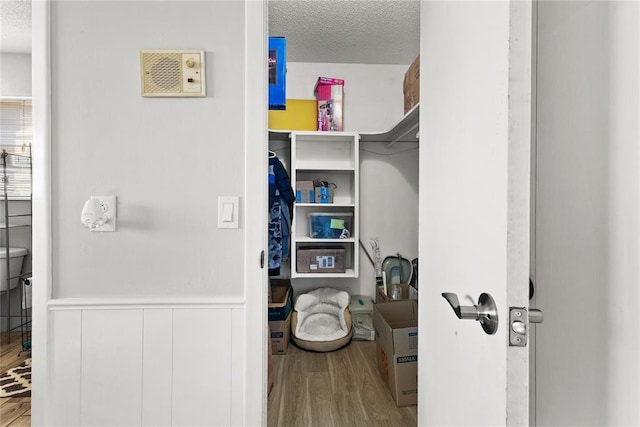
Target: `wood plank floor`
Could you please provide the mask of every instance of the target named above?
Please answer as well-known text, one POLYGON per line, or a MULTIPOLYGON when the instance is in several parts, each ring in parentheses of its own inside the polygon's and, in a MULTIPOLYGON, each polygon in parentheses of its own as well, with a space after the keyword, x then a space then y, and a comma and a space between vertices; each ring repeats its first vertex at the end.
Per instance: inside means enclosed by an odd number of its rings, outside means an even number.
POLYGON ((380 374, 376 362, 375 342, 367 341, 352 341, 348 346, 335 352, 323 353, 308 352, 298 348, 292 342, 286 355, 273 355, 273 366, 275 377, 274 387, 268 398, 268 426, 274 427, 301 426, 332 426, 336 427, 349 426, 394 426, 411 427, 417 425, 417 406, 411 406, 398 408, 380 374))
MULTIPOLYGON (((0 399, 0 427, 19 427, 31 425, 31 397, 10 397, 0 399)), ((12 333, 10 343, 7 343, 7 333, 0 334, 0 373, 17 366, 27 358, 31 357, 30 351, 22 351, 22 340, 21 335, 18 331, 17 333, 12 333)))
MULTIPOLYGON (((345 348, 329 353, 316 353, 304 351, 291 344, 286 355, 273 355, 273 366, 275 377, 274 387, 268 398, 268 426, 314 426, 323 427, 392 426, 411 427, 417 425, 417 406, 398 408, 378 371, 375 356, 375 342, 353 341, 345 348)), ((0 427, 31 426, 31 398, 0 398, 0 427)), ((21 352, 21 340, 19 334, 12 335, 11 344, 6 343, 6 333, 0 337, 0 370, 4 371, 20 364, 25 359, 30 356, 30 352, 21 352)))

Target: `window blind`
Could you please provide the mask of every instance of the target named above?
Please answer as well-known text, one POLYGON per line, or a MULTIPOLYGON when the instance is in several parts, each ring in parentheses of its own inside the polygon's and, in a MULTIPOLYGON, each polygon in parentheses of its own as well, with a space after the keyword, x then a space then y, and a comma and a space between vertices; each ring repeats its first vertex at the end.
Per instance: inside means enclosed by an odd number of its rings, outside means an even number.
MULTIPOLYGON (((30 100, 0 100, 0 153, 5 152, 7 195, 10 200, 26 200, 31 198, 31 155, 32 133, 32 104, 30 100)), ((2 157, 0 157, 0 200, 4 198, 4 187, 5 177, 2 168, 2 157)))

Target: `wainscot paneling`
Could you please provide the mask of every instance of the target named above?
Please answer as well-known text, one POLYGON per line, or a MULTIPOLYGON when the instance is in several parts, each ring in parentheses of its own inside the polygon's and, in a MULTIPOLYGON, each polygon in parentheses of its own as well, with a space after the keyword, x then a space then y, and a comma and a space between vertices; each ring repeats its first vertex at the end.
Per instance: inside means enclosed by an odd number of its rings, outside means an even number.
POLYGON ((149 426, 242 425, 244 417, 244 342, 237 338, 244 336, 244 302, 237 300, 179 302, 161 301, 87 301, 55 300, 48 303, 51 313, 50 336, 52 370, 50 374, 50 425, 81 426, 149 426))
POLYGON ((50 397, 49 403, 50 407, 51 425, 62 426, 80 426, 81 384, 81 339, 82 311, 61 311, 52 313, 50 328, 51 336, 49 340, 51 348, 50 354, 51 360, 49 364, 51 368, 49 372, 51 388, 46 395, 50 397))
POLYGON ((173 382, 173 412, 172 417, 173 425, 229 425, 231 405, 231 310, 223 310, 195 309, 197 310, 178 309, 174 311, 173 382))
POLYGON ((142 372, 143 314, 142 310, 121 310, 88 310, 82 312, 82 374, 81 389, 82 393, 81 416, 81 426, 95 425, 128 426, 139 424, 141 420, 142 372))
MULTIPOLYGON (((231 403, 231 425, 237 426, 246 425, 244 417, 244 403, 246 399, 246 389, 245 378, 247 370, 246 366, 247 360, 245 356, 246 352, 246 348, 245 344, 246 336, 245 328, 246 322, 244 316, 246 310, 234 309, 232 317, 232 326, 231 330, 235 332, 231 335, 231 347, 234 349, 231 361, 231 383, 232 387, 231 396, 243 396, 243 400, 237 399, 233 399, 231 403)), ((255 404, 252 408, 257 407, 255 404)))
POLYGON ((143 377, 142 426, 156 426, 164 424, 171 419, 172 397, 173 332, 173 310, 161 309, 144 309, 143 341, 143 377))

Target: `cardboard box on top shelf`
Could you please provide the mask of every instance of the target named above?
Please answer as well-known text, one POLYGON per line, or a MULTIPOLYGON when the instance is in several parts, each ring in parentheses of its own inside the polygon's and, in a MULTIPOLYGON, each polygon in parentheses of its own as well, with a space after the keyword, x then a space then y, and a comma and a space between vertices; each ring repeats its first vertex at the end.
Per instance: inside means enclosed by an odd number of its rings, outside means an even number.
POLYGON ((286 354, 290 337, 290 331, 291 313, 293 309, 293 293, 289 279, 270 279, 271 295, 271 301, 268 305, 268 322, 271 333, 270 335, 272 350, 272 354, 286 354))
POLYGON ((323 77, 319 77, 316 83, 314 90, 317 101, 317 131, 343 131, 343 94, 344 80, 335 78, 323 77))
POLYGON ((398 407, 417 404, 418 385, 417 380, 418 356, 418 313, 417 302, 412 300, 404 300, 391 303, 374 304, 374 321, 377 361, 380 373, 387 385, 398 407))
POLYGON ((403 85, 404 105, 404 112, 405 114, 419 103, 420 91, 420 57, 418 56, 413 62, 405 73, 403 85))

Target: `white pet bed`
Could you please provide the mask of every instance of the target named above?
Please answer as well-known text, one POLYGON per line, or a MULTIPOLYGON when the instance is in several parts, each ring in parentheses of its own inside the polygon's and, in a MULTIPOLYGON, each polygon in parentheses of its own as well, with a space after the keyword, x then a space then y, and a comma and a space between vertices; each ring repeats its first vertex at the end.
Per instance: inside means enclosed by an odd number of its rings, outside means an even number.
POLYGON ((352 335, 352 319, 348 308, 350 300, 349 294, 344 291, 340 291, 330 288, 320 288, 297 297, 294 307, 291 324, 292 338, 295 344, 304 349, 319 352, 333 351, 344 346, 350 342, 352 335))

